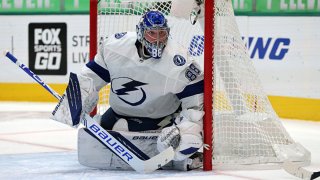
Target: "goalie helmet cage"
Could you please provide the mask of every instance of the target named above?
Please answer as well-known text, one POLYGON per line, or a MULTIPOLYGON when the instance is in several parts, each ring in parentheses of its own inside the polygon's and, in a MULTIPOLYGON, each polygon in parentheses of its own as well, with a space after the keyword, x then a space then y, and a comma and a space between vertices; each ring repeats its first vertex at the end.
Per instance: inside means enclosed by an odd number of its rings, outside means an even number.
MULTIPOLYGON (((188 58, 199 62, 204 69, 204 109, 205 113, 204 120, 204 170, 221 169, 261 169, 280 168, 282 163, 287 160, 302 165, 310 165, 310 152, 292 139, 285 129, 263 90, 252 62, 247 53, 247 49, 240 35, 235 19, 231 0, 205 0, 205 28, 202 27, 198 20, 194 25, 190 24, 195 18, 196 11, 192 11, 189 18, 184 18, 173 16, 179 8, 173 8, 173 1, 182 1, 185 5, 193 0, 106 0, 100 1, 90 0, 90 59, 92 60, 99 47, 99 42, 116 33, 135 31, 136 25, 145 11, 149 9, 157 9, 166 15, 170 28, 170 39, 176 42, 180 48, 188 53, 188 58)), ((102 114, 108 107, 108 94, 111 87, 107 86, 100 91, 100 100, 97 113, 102 114)))

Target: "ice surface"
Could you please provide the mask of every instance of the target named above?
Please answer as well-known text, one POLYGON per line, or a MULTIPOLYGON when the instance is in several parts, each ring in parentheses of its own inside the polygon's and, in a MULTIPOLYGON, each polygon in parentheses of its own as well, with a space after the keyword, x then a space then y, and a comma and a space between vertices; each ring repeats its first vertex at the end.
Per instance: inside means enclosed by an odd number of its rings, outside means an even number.
MULTIPOLYGON (((60 179, 85 179, 124 180, 131 179, 176 180, 237 179, 264 179, 268 180, 287 179, 297 179, 283 170, 247 171, 220 171, 204 172, 200 170, 187 172, 169 171, 158 171, 148 174, 142 174, 132 171, 112 171, 102 170, 86 167, 79 164, 77 158, 77 130, 49 119, 50 111, 54 108, 54 104, 28 103, 0 103, 0 180, 15 179, 37 179, 41 180, 60 179)), ((285 126, 292 137, 306 147, 312 154, 312 163, 307 169, 320 171, 320 123, 318 122, 287 120, 283 120, 285 126)))

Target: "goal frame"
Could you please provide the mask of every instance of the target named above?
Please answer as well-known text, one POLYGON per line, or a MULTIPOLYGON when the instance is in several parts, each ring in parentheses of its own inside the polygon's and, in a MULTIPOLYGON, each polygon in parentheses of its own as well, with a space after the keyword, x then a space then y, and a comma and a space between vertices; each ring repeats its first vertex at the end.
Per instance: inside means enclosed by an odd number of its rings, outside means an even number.
POLYGON ((204 33, 204 90, 204 112, 205 112, 203 120, 203 131, 204 145, 203 152, 204 150, 203 167, 203 171, 212 171, 212 162, 213 154, 212 156, 213 146, 213 117, 214 117, 212 112, 213 108, 213 100, 214 96, 213 95, 214 79, 214 38, 214 16, 215 10, 214 6, 215 0, 206 0, 205 3, 205 11, 204 16, 205 14, 204 33))
MULTIPOLYGON (((213 146, 213 118, 213 114, 212 110, 213 106, 213 91, 214 83, 213 79, 214 69, 214 49, 213 51, 214 43, 214 16, 215 10, 214 8, 215 0, 205 0, 205 19, 204 34, 205 38, 204 45, 204 104, 204 110, 205 114, 203 120, 203 139, 204 146, 203 151, 204 155, 203 164, 203 171, 211 171, 213 167, 212 166, 212 162, 213 154, 212 156, 213 146)), ((98 40, 98 0, 90 0, 90 37, 89 60, 92 61, 97 52, 98 40)), ((90 115, 93 116, 98 112, 96 107, 90 115)))
MULTIPOLYGON (((93 61, 96 54, 97 54, 98 42, 98 0, 90 0, 89 9, 90 7, 89 14, 89 35, 90 39, 89 44, 89 61, 93 61)), ((96 106, 90 114, 90 116, 95 116, 93 115, 97 114, 97 108, 96 106)))

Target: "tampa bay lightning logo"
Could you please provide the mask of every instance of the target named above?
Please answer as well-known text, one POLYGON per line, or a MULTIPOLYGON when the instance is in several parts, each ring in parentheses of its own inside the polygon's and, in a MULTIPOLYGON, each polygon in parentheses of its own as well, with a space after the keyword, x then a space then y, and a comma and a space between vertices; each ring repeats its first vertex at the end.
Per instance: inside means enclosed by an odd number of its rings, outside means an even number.
POLYGON ((118 96, 119 99, 125 103, 130 105, 132 106, 136 106, 142 104, 146 99, 146 94, 142 86, 147 85, 147 83, 140 82, 130 78, 126 77, 118 77, 120 78, 116 78, 112 79, 111 86, 111 91, 118 96))
POLYGON ((115 38, 118 39, 122 38, 123 36, 127 34, 127 32, 123 32, 121 33, 117 33, 115 34, 115 38))
POLYGON ((183 56, 179 55, 175 55, 173 59, 174 62, 177 66, 181 66, 185 64, 186 62, 185 58, 183 56))

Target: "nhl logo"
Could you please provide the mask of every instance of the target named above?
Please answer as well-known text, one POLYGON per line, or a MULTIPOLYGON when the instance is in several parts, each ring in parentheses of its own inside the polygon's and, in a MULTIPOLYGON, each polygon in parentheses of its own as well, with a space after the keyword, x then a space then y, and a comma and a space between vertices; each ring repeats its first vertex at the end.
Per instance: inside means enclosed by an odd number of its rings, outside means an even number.
POLYGON ((175 55, 173 59, 174 63, 176 64, 174 65, 180 66, 184 65, 186 62, 185 58, 183 56, 179 55, 175 55))
POLYGON ((118 39, 122 38, 123 36, 127 34, 127 32, 123 32, 121 33, 117 33, 115 34, 115 38, 118 39))

